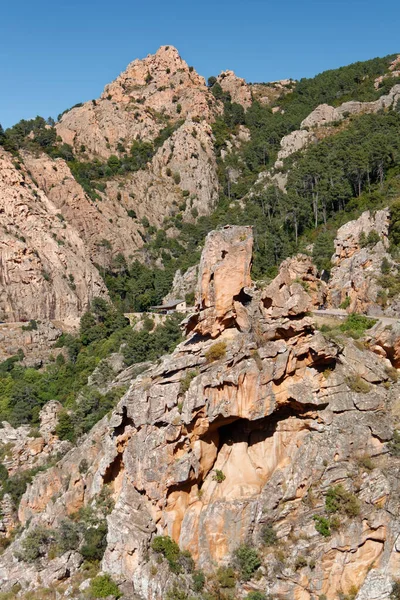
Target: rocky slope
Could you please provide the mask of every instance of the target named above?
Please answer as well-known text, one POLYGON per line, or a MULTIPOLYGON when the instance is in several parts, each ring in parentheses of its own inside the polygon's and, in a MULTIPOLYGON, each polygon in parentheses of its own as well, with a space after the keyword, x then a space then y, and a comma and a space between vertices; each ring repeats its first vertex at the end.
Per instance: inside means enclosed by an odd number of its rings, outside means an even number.
POLYGON ((36 477, 21 500, 19 518, 25 530, 0 556, 0 584, 3 591, 11 590, 17 581, 25 590, 54 585, 64 597, 79 597, 72 584, 82 562, 79 550, 26 563, 16 557, 26 536, 40 526, 57 528, 66 516, 93 504, 101 491, 109 488, 115 503, 108 519, 108 537, 101 568, 120 582, 126 598, 161 600, 174 585, 188 587, 190 577, 174 575, 150 547, 155 534, 170 535, 210 575, 218 565, 227 565, 241 542, 258 549, 261 564, 254 577, 236 582, 240 596, 253 589, 287 600, 335 599, 342 593, 361 600, 388 599, 399 568, 398 540, 398 459, 389 453, 388 443, 398 422, 398 386, 390 352, 381 356, 346 338, 330 342, 314 326, 308 312, 314 302, 301 283, 301 273, 313 278, 304 258, 296 268, 286 264, 277 279, 260 291, 250 281, 252 234, 248 227, 227 228, 209 234, 201 261, 195 315, 186 320, 187 336, 174 352, 135 378, 114 412, 100 423, 54 467, 36 477), (266 528, 274 528, 272 543, 264 542, 266 528), (328 497, 336 498, 337 508, 329 513, 328 497))
POLYGON ((92 265, 89 252, 77 230, 63 219, 56 205, 37 185, 22 164, 12 159, 10 154, 0 149, 0 217, 2 232, 0 242, 0 320, 15 321, 34 319, 55 319, 67 321, 82 314, 94 296, 107 296, 106 289, 96 268, 92 265))

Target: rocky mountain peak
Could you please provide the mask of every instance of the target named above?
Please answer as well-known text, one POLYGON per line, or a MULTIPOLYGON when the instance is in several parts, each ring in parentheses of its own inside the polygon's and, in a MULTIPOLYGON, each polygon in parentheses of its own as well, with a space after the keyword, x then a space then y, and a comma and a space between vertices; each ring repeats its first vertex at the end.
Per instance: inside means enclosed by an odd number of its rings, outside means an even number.
POLYGON ((106 86, 100 98, 86 103, 66 112, 57 126, 57 132, 65 142, 72 145, 78 150, 83 147, 91 155, 107 158, 114 153, 118 153, 121 144, 126 146, 136 139, 153 140, 169 121, 174 122, 190 117, 211 122, 221 110, 221 106, 208 89, 204 78, 183 60, 173 46, 162 46, 156 53, 143 59, 136 59, 111 83, 106 86))

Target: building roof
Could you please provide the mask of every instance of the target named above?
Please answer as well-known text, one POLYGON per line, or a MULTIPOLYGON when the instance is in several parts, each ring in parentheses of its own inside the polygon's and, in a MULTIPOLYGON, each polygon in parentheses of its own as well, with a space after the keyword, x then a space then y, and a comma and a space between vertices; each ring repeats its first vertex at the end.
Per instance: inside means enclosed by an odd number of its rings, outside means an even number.
POLYGON ((153 309, 167 309, 165 310, 176 308, 176 306, 186 301, 182 299, 173 299, 168 302, 162 305, 151 306, 150 308, 153 309))

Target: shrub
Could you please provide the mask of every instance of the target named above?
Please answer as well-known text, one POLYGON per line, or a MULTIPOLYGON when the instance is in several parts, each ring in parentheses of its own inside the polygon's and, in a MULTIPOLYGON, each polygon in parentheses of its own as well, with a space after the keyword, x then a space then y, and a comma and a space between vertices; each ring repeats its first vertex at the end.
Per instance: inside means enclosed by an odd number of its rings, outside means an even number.
POLYGON ((266 596, 266 595, 259 591, 252 591, 248 593, 245 600, 268 600, 266 596))
POLYGON ((393 456, 400 457, 400 434, 398 430, 393 431, 393 438, 389 441, 388 445, 390 452, 393 456))
POLYGON ((318 515, 314 515, 313 518, 315 524, 315 528, 318 533, 325 537, 329 537, 331 534, 330 523, 329 519, 326 518, 318 515))
POLYGON ((103 575, 99 575, 93 579, 90 583, 90 594, 95 598, 106 598, 110 596, 118 598, 122 595, 117 585, 111 578, 109 574, 105 574, 103 575))
POLYGON ((181 177, 179 173, 178 172, 174 172, 173 176, 173 180, 176 185, 179 185, 181 181, 181 177))
POLYGON ((346 382, 349 388, 353 391, 357 393, 367 393, 369 392, 371 388, 370 384, 363 379, 360 375, 357 375, 353 377, 348 377, 346 378, 346 382))
POLYGON ((154 551, 163 555, 167 559, 170 568, 172 572, 177 573, 181 572, 181 566, 178 562, 180 555, 180 550, 178 544, 168 536, 156 536, 152 542, 151 546, 154 551))
POLYGON ((31 320, 30 320, 28 325, 24 326, 22 326, 22 330, 25 331, 30 331, 37 330, 38 326, 37 325, 37 321, 33 319, 31 320))
POLYGON ((66 519, 64 519, 61 523, 56 533, 57 554, 61 555, 68 551, 76 550, 80 543, 79 526, 75 523, 66 519))
POLYGON ((216 573, 216 578, 218 582, 222 588, 234 588, 236 579, 234 569, 231 567, 219 567, 216 573))
POLYGON ((202 592, 200 591, 204 588, 205 582, 205 576, 203 571, 201 570, 197 570, 192 573, 193 587, 194 591, 197 592, 202 592))
POLYGON ((18 557, 24 561, 29 562, 34 562, 47 554, 49 542, 53 539, 54 532, 41 526, 39 526, 27 533, 27 534, 22 542, 21 547, 22 547, 18 557))
POLYGON ((101 560, 104 554, 106 546, 107 526, 107 522, 105 518, 90 525, 84 532, 84 544, 80 550, 80 552, 85 559, 90 562, 99 561, 101 560))
POLYGON ((206 358, 208 362, 212 362, 222 358, 226 355, 226 350, 227 346, 225 341, 221 341, 214 343, 205 353, 205 358, 206 358))
POLYGON ((345 333, 353 337, 358 337, 366 331, 375 325, 377 321, 374 319, 359 314, 353 313, 352 312, 340 326, 340 330, 345 333))
POLYGON ((348 296, 347 295, 345 299, 339 306, 339 308, 342 309, 347 309, 350 305, 350 297, 348 296))
POLYGON ((304 556, 300 555, 296 558, 295 565, 295 570, 299 570, 307 566, 307 560, 304 556))
POLYGON ((275 531, 272 525, 270 524, 266 524, 262 527, 260 536, 262 543, 266 546, 272 546, 276 544, 278 539, 275 531))
POLYGON ((368 471, 372 471, 374 468, 374 464, 370 456, 368 455, 364 455, 357 458, 357 462, 360 468, 364 469, 368 471))
POLYGON ((387 275, 390 273, 391 269, 391 265, 389 261, 386 256, 382 259, 380 270, 381 268, 381 272, 383 275, 387 275))
POLYGON ((234 556, 240 570, 240 575, 242 580, 247 581, 251 578, 254 573, 261 565, 261 561, 257 552, 255 549, 245 544, 243 544, 236 549, 234 556))
POLYGON ((346 514, 352 518, 360 514, 360 503, 358 499, 355 495, 348 491, 340 484, 339 485, 329 488, 326 495, 325 506, 327 513, 335 513, 339 512, 343 514, 346 514))
POLYGON ((79 471, 82 475, 83 474, 87 473, 89 466, 87 459, 82 459, 79 464, 79 471))
POLYGON ((199 370, 190 370, 192 371, 187 371, 184 376, 180 381, 180 393, 185 393, 189 389, 191 381, 199 374, 199 370))
POLYGON ((218 483, 222 483, 226 478, 226 477, 222 470, 216 469, 212 479, 218 483))
POLYGON ((5 467, 3 463, 0 463, 0 485, 5 481, 8 479, 8 471, 6 467, 5 467))

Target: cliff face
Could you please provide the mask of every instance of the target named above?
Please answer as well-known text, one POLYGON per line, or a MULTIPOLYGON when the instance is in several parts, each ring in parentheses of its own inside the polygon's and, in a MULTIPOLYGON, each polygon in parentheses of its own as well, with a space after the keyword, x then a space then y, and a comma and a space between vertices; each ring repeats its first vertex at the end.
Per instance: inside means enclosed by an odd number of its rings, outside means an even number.
POLYGON ((94 296, 108 296, 99 274, 90 261, 90 254, 77 230, 63 219, 54 203, 39 189, 26 170, 18 161, 13 161, 11 155, 0 149, 0 219, 2 230, 0 241, 0 320, 17 321, 35 318, 68 320, 82 314, 94 296))
MULTIPOLYGON (((110 417, 104 418, 80 444, 48 471, 37 476, 21 500, 18 517, 27 528, 22 538, 40 524, 52 528, 83 506, 90 506, 103 488, 110 489, 116 505, 108 517, 108 537, 102 567, 130 591, 150 600, 160 600, 177 579, 149 548, 154 533, 171 535, 208 573, 217 565, 228 564, 238 544, 246 542, 258 549, 261 559, 257 580, 237 584, 242 594, 252 589, 294 600, 314 600, 324 594, 328 600, 359 590, 357 599, 387 598, 398 569, 397 538, 398 459, 389 455, 386 442, 391 439, 398 412, 398 391, 390 360, 346 339, 337 344, 324 338, 307 315, 313 301, 298 280, 299 269, 311 275, 307 269, 285 265, 277 279, 260 292, 252 286, 249 275, 252 240, 249 228, 228 228, 209 234, 201 261, 196 318, 188 321, 189 334, 175 351, 132 381, 128 391, 110 417), (344 504, 339 507, 335 525, 325 499, 339 484, 344 504), (273 526, 277 538, 271 547, 262 543, 265 528, 273 526), (315 527, 321 518, 331 527, 325 538, 315 527), (86 473, 80 467, 83 457, 88 464, 86 473)), ((18 539, 0 556, 0 585, 8 591, 17 580, 26 587, 67 579, 79 569, 79 552, 38 564, 25 564, 12 557, 22 542, 18 539)))

